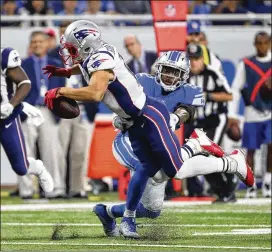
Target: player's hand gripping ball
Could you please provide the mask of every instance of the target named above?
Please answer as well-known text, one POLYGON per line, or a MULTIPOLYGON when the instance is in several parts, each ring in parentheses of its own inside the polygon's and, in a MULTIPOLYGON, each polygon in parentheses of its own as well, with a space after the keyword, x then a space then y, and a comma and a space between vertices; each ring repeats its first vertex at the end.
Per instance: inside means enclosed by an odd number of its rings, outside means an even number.
POLYGON ((71 119, 75 118, 80 114, 80 110, 78 105, 76 101, 73 99, 68 98, 63 96, 58 96, 58 92, 59 88, 55 88, 55 89, 50 90, 46 93, 45 98, 45 103, 46 105, 55 115, 65 119, 71 119))

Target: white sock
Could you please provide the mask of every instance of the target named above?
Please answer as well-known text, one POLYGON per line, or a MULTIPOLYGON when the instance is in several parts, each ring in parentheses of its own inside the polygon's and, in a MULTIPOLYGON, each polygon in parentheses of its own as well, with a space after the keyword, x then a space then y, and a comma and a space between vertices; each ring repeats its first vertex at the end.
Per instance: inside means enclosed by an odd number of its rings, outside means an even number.
POLYGON ((37 160, 31 157, 28 157, 29 166, 28 169, 28 173, 26 174, 30 174, 37 175, 41 174, 42 171, 44 166, 43 167, 43 162, 41 160, 37 160))
POLYGON ((190 177, 192 177, 200 175, 204 175, 212 173, 220 172, 235 173, 237 170, 237 165, 236 161, 228 157, 219 158, 211 156, 208 157, 200 155, 199 156, 195 156, 185 161, 180 169, 175 176, 176 179, 182 179, 190 177))
POLYGON ((263 181, 264 181, 265 184, 271 184, 271 172, 265 172, 263 181))
POLYGON ((123 216, 126 217, 131 217, 135 218, 136 216, 136 211, 131 211, 127 209, 126 208, 123 216))
POLYGON ((181 148, 181 156, 183 161, 184 161, 192 157, 196 154, 200 153, 202 150, 202 149, 198 141, 199 140, 193 139, 189 139, 181 148))

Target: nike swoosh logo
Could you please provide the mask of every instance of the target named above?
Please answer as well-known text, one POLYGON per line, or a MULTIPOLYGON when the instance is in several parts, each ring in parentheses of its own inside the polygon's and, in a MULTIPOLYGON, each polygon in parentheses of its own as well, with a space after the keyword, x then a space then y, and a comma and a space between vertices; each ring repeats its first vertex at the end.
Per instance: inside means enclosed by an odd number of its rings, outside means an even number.
POLYGON ((8 128, 13 124, 11 123, 6 125, 5 124, 5 128, 8 128))
POLYGON ((94 60, 100 55, 98 55, 93 58, 91 59, 94 60))

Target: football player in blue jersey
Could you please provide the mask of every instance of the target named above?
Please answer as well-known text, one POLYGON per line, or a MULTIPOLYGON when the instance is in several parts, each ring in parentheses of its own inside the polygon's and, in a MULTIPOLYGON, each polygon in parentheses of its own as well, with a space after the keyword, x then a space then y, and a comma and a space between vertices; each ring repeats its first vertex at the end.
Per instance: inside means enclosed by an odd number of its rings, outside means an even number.
POLYGON ((20 176, 23 176, 27 174, 32 174, 37 176, 41 186, 45 192, 52 192, 54 186, 52 178, 44 166, 41 160, 37 160, 32 157, 27 157, 26 148, 19 115, 23 113, 29 117, 28 122, 38 125, 44 120, 40 111, 31 105, 23 101, 30 89, 31 82, 25 72, 21 67, 21 60, 18 52, 12 48, 6 47, 1 49, 1 121, 0 119, 1 136, 0 134, 1 143, 6 153, 12 167, 16 174, 20 176), (15 91, 13 87, 14 83, 17 87, 15 91))
MULTIPOLYGON (((125 237, 132 238, 139 238, 135 222, 136 208, 141 198, 149 178, 153 178, 157 181, 164 181, 170 178, 182 179, 186 177, 215 172, 222 172, 227 171, 239 174, 245 183, 250 186, 254 183, 254 178, 250 169, 245 162, 244 155, 238 150, 224 159, 217 159, 201 160, 202 164, 209 161, 209 165, 199 167, 199 160, 195 161, 193 155, 200 153, 205 150, 212 154, 223 151, 215 144, 201 131, 194 131, 191 137, 181 150, 180 144, 175 134, 170 129, 170 116, 167 107, 159 100, 147 95, 133 73, 128 69, 122 57, 117 51, 115 47, 102 40, 99 28, 93 23, 87 20, 78 20, 68 26, 61 40, 62 48, 60 53, 64 58, 66 64, 70 59, 73 63, 73 67, 64 69, 53 66, 46 66, 43 70, 51 76, 69 77, 73 74, 82 74, 88 83, 88 87, 78 88, 58 88, 50 90, 46 93, 45 102, 49 109, 54 109, 54 100, 61 96, 81 101, 91 101, 102 102, 123 120, 133 122, 127 130, 133 151, 139 160, 142 166, 136 170, 130 182, 127 202, 120 230, 125 237), (183 162, 187 159, 194 163, 183 162)), ((187 73, 189 63, 185 55, 179 52, 172 52, 165 55, 171 62, 171 66, 160 66, 160 72, 173 86, 181 86, 187 73), (174 69, 174 75, 169 73, 169 67, 174 69)), ((204 103, 202 95, 191 100, 193 105, 200 105, 204 103)), ((184 107, 176 109, 174 117, 178 123, 180 114, 184 114, 184 107)))
MULTIPOLYGON (((177 55, 187 60, 186 56, 182 52, 172 51, 163 54, 156 62, 156 75, 154 76, 147 74, 136 74, 136 78, 143 87, 146 94, 158 99, 164 103, 170 112, 170 127, 174 131, 182 124, 189 122, 193 120, 196 107, 200 106, 204 106, 203 95, 201 88, 185 82, 189 76, 189 64, 181 67, 178 62, 171 59, 177 55), (172 80, 178 71, 183 71, 187 74, 177 83, 172 80)), ((157 218, 160 214, 162 208, 167 180, 160 182, 155 181, 151 177, 148 181, 140 202, 137 206, 136 211, 136 217, 157 218)), ((142 165, 134 153, 127 133, 119 133, 116 137, 113 144, 113 154, 118 162, 130 170, 133 175, 138 169, 142 169, 142 165)), ((122 217, 126 208, 126 204, 108 206, 99 204, 94 207, 94 211, 103 225, 104 231, 107 236, 119 236, 120 232, 116 225, 115 218, 122 217)), ((202 162, 209 163, 210 159, 203 156, 198 159, 200 160, 188 161, 195 155, 188 144, 184 144, 181 148, 181 153, 184 160, 183 169, 193 169, 194 171, 188 173, 184 171, 184 178, 192 175, 193 173, 199 175, 206 172, 202 162), (193 167, 195 167, 198 162, 199 170, 195 171, 193 167)), ((120 117, 115 117, 112 125, 124 132, 133 124, 130 121, 124 120, 120 117)), ((224 150, 213 154, 223 160, 227 160, 224 156, 224 150)), ((198 135, 203 133, 196 128, 195 133, 198 135)), ((208 154, 204 150, 198 154, 208 154)), ((213 161, 217 160, 212 156, 213 161)), ((192 134, 191 138, 195 137, 192 134)), ((137 238, 135 234, 134 238, 137 238)))

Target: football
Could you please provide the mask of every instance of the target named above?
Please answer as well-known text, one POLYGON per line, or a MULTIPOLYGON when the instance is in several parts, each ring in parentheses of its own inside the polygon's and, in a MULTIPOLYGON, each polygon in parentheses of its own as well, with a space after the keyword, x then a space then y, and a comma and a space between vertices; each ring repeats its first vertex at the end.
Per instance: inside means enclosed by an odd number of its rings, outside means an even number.
POLYGON ((232 140, 236 142, 238 142, 241 138, 241 132, 239 126, 235 124, 232 125, 228 128, 226 132, 228 137, 232 140))
POLYGON ((65 119, 71 119, 75 118, 80 114, 80 110, 76 100, 61 96, 56 99, 53 100, 53 107, 52 111, 55 115, 65 119))

